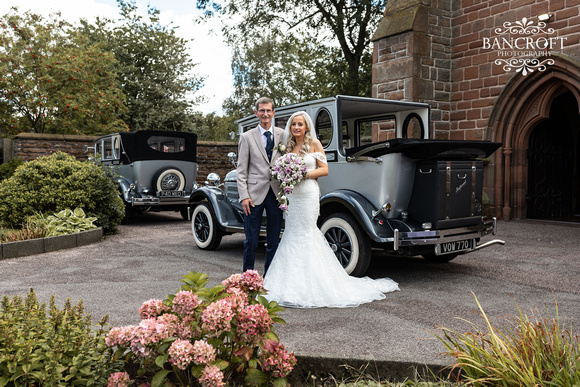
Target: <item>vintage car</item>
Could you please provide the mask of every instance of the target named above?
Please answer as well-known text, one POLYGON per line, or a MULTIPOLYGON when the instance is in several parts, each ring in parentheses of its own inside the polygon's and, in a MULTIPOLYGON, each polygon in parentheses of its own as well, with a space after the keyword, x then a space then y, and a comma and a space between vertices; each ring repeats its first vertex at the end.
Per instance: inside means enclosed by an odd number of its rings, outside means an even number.
POLYGON ((136 213, 143 213, 151 211, 179 211, 184 219, 189 219, 190 194, 197 188, 196 180, 198 168, 197 159, 197 135, 193 133, 166 131, 143 130, 135 132, 123 132, 106 135, 97 139, 94 144, 95 158, 104 164, 114 166, 119 176, 115 178, 119 188, 119 192, 126 206, 126 218, 136 213))
MULTIPOLYGON (((359 276, 364 274, 370 264, 372 248, 381 248, 390 253, 411 256, 420 255, 432 262, 447 262, 459 255, 504 241, 494 240, 479 245, 481 238, 496 231, 496 221, 483 215, 483 160, 491 155, 502 144, 479 141, 450 141, 429 139, 430 108, 429 104, 345 96, 336 96, 328 98, 277 108, 275 118, 275 126, 284 127, 291 113, 301 110, 306 111, 312 118, 328 159, 329 175, 318 180, 321 192, 319 226, 344 269, 352 275, 359 276)), ((205 186, 201 186, 192 193, 190 200, 193 207, 192 226, 194 241, 199 248, 211 250, 217 248, 224 234, 243 232, 243 211, 238 199, 235 169, 226 174, 223 185, 219 176, 213 173, 208 176, 205 186)), ((240 133, 255 127, 259 121, 254 115, 238 121, 240 133)), ((233 152, 229 159, 236 160, 233 152)))

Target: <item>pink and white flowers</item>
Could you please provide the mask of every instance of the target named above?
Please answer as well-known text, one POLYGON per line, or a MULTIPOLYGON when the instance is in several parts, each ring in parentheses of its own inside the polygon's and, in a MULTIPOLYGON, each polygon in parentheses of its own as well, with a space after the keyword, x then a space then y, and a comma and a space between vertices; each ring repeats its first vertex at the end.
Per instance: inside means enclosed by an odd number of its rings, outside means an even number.
MULTIPOLYGON (((191 272, 181 281, 186 284, 175 294, 163 301, 154 299, 144 302, 139 311, 142 319, 138 325, 112 328, 106 338, 106 345, 116 348, 116 358, 135 356, 143 368, 159 367, 157 379, 161 380, 166 377, 169 367, 182 385, 225 386, 235 373, 250 384, 259 384, 266 380, 272 383, 285 383, 284 379, 296 363, 295 357, 281 346, 273 330, 274 322, 284 322, 278 317, 276 312, 283 309, 274 302, 268 302, 264 297, 263 277, 256 271, 250 270, 242 274, 233 274, 219 285, 209 289, 204 286, 208 282, 207 275, 191 272)), ((128 374, 112 374, 108 385, 114 387, 127 385, 128 374)))
POLYGON ((291 193, 296 185, 306 176, 307 172, 303 159, 295 153, 287 153, 276 160, 274 167, 272 167, 272 175, 280 184, 281 189, 277 197, 279 204, 280 202, 279 208, 285 212, 288 208, 288 200, 286 196, 291 193))

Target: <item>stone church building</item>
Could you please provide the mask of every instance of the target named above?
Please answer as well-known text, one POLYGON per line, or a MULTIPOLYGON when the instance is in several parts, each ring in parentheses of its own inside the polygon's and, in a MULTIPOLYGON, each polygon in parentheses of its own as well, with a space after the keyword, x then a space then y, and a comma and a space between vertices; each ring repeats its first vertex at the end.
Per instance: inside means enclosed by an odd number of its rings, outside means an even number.
POLYGON ((431 136, 438 139, 488 140, 502 143, 502 147, 486 161, 485 178, 485 192, 489 201, 491 215, 504 219, 523 219, 580 220, 580 0, 388 0, 382 21, 372 39, 374 46, 373 71, 373 97, 424 102, 431 105, 431 136))

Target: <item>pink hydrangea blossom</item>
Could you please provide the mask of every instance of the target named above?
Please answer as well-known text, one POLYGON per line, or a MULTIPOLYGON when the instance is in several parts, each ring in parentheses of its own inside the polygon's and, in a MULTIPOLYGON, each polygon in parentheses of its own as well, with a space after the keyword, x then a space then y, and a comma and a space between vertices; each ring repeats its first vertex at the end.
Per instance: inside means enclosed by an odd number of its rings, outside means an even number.
POLYGON ((262 276, 255 270, 248 270, 242 274, 243 278, 243 285, 242 290, 253 291, 259 291, 263 290, 264 281, 262 276))
POLYGON ((194 342, 192 352, 193 358, 193 362, 198 365, 211 363, 215 361, 216 355, 214 347, 203 340, 199 340, 194 342))
POLYGON ((173 301, 173 311, 183 318, 192 317, 195 313, 196 308, 202 304, 202 301, 193 292, 189 291, 181 291, 175 294, 173 301))
POLYGON ((266 371, 271 371, 273 376, 277 378, 280 377, 285 377, 292 371, 294 366, 296 363, 296 359, 293 353, 288 353, 285 349, 283 345, 279 343, 276 343, 272 345, 271 351, 265 353, 265 355, 262 361, 262 368, 266 371))
POLYGON ((222 332, 231 330, 231 322, 234 316, 234 313, 231 302, 228 298, 224 298, 210 304, 206 308, 202 315, 202 329, 208 332, 209 337, 218 337, 222 332))
POLYGON ((157 319, 156 329, 156 333, 159 340, 162 340, 171 337, 179 337, 183 329, 180 318, 178 316, 171 314, 164 314, 157 319))
POLYGON ((241 290, 245 292, 250 291, 261 291, 263 288, 263 277, 255 270, 249 270, 241 274, 239 273, 231 275, 231 276, 222 282, 227 292, 232 293, 233 289, 237 289, 241 290))
POLYGON ((128 387, 131 382, 130 378, 127 372, 115 372, 117 373, 112 373, 108 380, 108 382, 107 387, 128 387))
POLYGON ((214 365, 210 365, 205 367, 202 371, 201 378, 200 376, 199 381, 203 387, 221 387, 225 386, 225 382, 223 380, 224 374, 220 371, 218 367, 214 365))
POLYGON ((240 312, 237 318, 237 339, 242 342, 253 344, 258 343, 265 334, 270 331, 273 321, 266 308, 260 304, 257 304, 248 306, 240 312))
POLYGON ((193 362, 194 358, 194 346, 187 340, 178 339, 172 343, 168 350, 169 360, 170 362, 180 369, 185 370, 193 362))
POLYGON ((105 342, 107 346, 113 346, 117 345, 117 346, 125 348, 129 347, 133 338, 133 334, 134 326, 126 326, 122 327, 116 327, 112 328, 108 333, 106 339, 105 337, 105 342))
POLYGON ((241 285, 243 281, 243 277, 241 273, 235 273, 226 279, 222 281, 222 283, 225 287, 226 290, 233 288, 240 288, 241 285))
POLYGON ((139 310, 139 314, 142 319, 155 318, 164 313, 170 311, 169 307, 164 304, 162 300, 154 299, 150 299, 152 300, 145 301, 142 305, 139 310))

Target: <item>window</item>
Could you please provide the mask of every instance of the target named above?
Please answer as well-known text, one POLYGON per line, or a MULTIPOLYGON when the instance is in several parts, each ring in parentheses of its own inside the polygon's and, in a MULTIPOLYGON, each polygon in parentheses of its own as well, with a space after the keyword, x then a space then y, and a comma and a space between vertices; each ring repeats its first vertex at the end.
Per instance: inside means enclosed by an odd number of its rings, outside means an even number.
POLYGON ((396 121, 394 116, 383 116, 376 118, 356 121, 357 144, 354 146, 362 146, 372 144, 372 143, 391 139, 396 137, 395 128, 396 130, 396 121))
POLYGON ((404 138, 423 139, 425 134, 423 123, 419 115, 415 113, 410 113, 405 119, 403 123, 402 130, 402 137, 404 138))
POLYGON ((285 116, 275 117, 274 122, 274 126, 279 127, 283 129, 285 128, 288 120, 290 116, 288 115, 285 116))
POLYGON ((318 113, 316 117, 315 126, 318 139, 320 140, 325 149, 330 143, 332 139, 332 123, 331 118, 329 112, 325 109, 321 109, 318 113))
POLYGON ((148 145, 153 149, 165 153, 177 153, 185 151, 185 139, 181 137, 155 136, 151 136, 147 141, 148 145))

